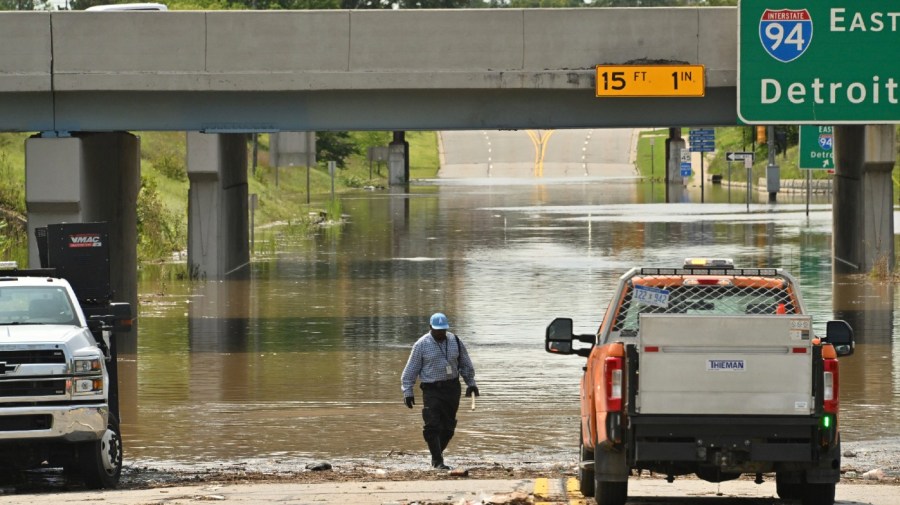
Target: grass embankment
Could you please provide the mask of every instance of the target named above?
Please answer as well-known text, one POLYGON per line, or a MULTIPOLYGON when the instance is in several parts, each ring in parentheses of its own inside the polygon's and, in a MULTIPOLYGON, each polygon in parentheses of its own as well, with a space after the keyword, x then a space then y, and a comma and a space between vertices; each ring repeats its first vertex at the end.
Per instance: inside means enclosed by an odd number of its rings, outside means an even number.
MULTIPOLYGON (((137 132, 141 139, 141 190, 138 201, 139 261, 143 263, 169 260, 173 253, 186 249, 187 233, 187 199, 189 184, 186 168, 186 138, 184 132, 137 132)), ((309 172, 309 188, 307 192, 307 167, 282 167, 277 169, 269 165, 269 135, 259 135, 258 164, 255 173, 250 173, 248 161, 248 193, 257 195, 258 203, 253 222, 258 227, 275 222, 285 222, 301 229, 311 229, 310 213, 340 215, 340 205, 331 203, 331 179, 327 170, 327 160, 321 160, 309 172)), ((0 257, 27 264, 27 242, 25 228, 24 144, 29 134, 0 133, 0 257)), ((341 193, 366 186, 383 187, 387 185, 387 166, 373 164, 371 179, 366 154, 368 146, 385 145, 390 141, 390 132, 350 132, 350 141, 360 153, 348 156, 344 168, 338 169, 335 179, 335 193, 341 193)), ((432 132, 407 132, 407 139, 410 145, 410 178, 435 178, 439 166, 436 134, 432 132)))
POLYGON ((10 260, 17 261, 19 265, 27 265, 27 244, 25 195, 24 160, 24 143, 29 135, 20 133, 0 134, 0 260, 10 260))

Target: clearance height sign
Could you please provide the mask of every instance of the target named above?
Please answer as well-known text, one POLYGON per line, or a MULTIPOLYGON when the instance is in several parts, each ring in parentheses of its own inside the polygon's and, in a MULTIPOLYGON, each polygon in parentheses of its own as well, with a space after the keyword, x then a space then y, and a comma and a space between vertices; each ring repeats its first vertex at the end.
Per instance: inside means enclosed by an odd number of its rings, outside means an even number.
POLYGON ((892 123, 900 120, 900 3, 895 0, 739 0, 738 116, 746 123, 813 124, 892 123))

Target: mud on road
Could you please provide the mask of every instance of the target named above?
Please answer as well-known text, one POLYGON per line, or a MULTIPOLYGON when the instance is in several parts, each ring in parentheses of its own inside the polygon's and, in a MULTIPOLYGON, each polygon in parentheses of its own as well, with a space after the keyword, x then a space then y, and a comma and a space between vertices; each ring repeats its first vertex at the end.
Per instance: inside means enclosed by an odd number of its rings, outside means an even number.
MULTIPOLYGON (((392 481, 448 480, 457 478, 427 468, 425 455, 403 453, 388 453, 381 461, 368 460, 340 461, 330 462, 331 469, 323 471, 311 470, 318 462, 294 460, 223 462, 194 465, 154 463, 144 464, 136 463, 125 466, 121 487, 125 489, 138 489, 200 483, 294 482, 299 483, 392 481)), ((844 443, 842 457, 842 480, 848 482, 867 482, 900 485, 900 437, 877 441, 844 443)), ((488 462, 471 459, 456 458, 449 461, 456 467, 468 469, 470 479, 504 479, 563 478, 577 474, 575 461, 550 461, 488 462)))

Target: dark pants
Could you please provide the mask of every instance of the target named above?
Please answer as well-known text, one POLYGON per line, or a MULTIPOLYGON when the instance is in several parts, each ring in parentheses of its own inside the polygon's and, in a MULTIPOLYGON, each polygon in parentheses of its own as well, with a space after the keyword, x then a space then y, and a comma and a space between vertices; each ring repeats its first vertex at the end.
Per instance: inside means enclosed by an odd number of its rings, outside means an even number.
POLYGON ((456 416, 459 407, 461 392, 461 386, 458 378, 434 383, 422 383, 421 387, 423 391, 423 409, 422 414, 424 422, 423 436, 428 446, 432 456, 432 464, 443 463, 442 453, 445 449, 454 435, 457 423, 456 416))

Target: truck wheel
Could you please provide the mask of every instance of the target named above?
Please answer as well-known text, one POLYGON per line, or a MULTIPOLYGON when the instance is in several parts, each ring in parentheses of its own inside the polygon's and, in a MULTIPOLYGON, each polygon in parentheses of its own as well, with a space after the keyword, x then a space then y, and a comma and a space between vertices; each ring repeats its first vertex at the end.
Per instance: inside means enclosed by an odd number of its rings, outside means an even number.
POLYGON ((106 431, 100 440, 82 444, 79 450, 79 460, 82 478, 86 486, 91 489, 110 488, 115 488, 118 484, 122 468, 122 459, 123 453, 121 436, 118 421, 113 414, 110 414, 106 431))
POLYGON ((804 484, 802 488, 802 498, 801 496, 802 505, 833 505, 835 500, 835 483, 828 483, 822 484, 818 483, 816 484, 804 484))
POLYGON ((627 481, 622 482, 596 481, 595 499, 598 505, 625 505, 627 498, 627 481))
POLYGON ((779 497, 784 500, 799 500, 802 496, 802 484, 798 483, 792 483, 786 482, 786 480, 781 473, 776 473, 776 492, 779 497))
POLYGON ((583 442, 582 432, 580 434, 579 441, 580 451, 579 449, 580 456, 579 467, 578 471, 579 487, 581 494, 586 497, 593 497, 595 492, 594 472, 593 469, 585 469, 581 463, 585 461, 594 461, 594 453, 586 448, 583 442))

